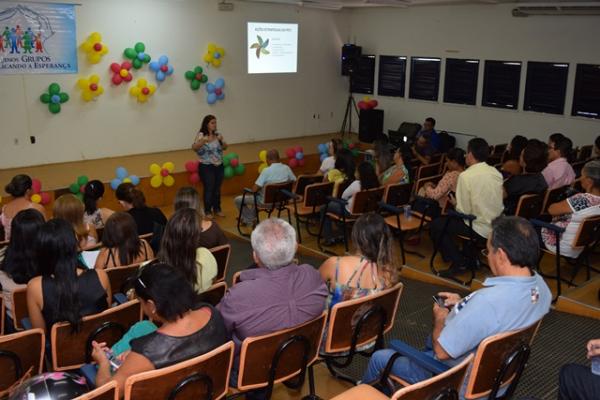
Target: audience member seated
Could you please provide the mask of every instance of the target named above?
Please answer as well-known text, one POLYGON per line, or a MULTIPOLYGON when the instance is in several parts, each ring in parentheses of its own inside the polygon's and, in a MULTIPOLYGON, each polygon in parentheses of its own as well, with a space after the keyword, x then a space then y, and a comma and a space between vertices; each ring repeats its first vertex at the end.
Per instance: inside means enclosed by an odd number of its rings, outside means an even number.
POLYGON ((350 150, 341 148, 337 153, 334 168, 329 170, 324 179, 326 181, 334 183, 334 189, 332 195, 337 196, 340 185, 344 184, 349 180, 354 178, 356 169, 354 158, 350 150))
POLYGON ((201 218, 200 223, 201 232, 200 233, 198 247, 204 247, 209 249, 229 243, 229 241, 217 223, 212 219, 204 219, 203 210, 200 206, 200 198, 198 193, 195 188, 187 186, 179 189, 176 194, 174 204, 174 212, 184 208, 191 208, 197 211, 201 218))
MULTIPOLYGON (((577 258, 584 248, 574 248, 571 246, 583 219, 600 214, 600 160, 594 160, 586 163, 582 170, 581 183, 584 193, 578 193, 560 202, 550 205, 548 209, 548 213, 553 216, 552 223, 566 229, 560 238, 560 254, 568 257, 577 258)), ((546 248, 552 252, 556 252, 556 242, 554 233, 543 227, 541 232, 543 242, 546 248)))
POLYGON ((436 120, 431 117, 427 117, 424 122, 422 130, 418 133, 416 137, 417 139, 422 136, 428 136, 430 140, 431 144, 435 151, 439 151, 440 149, 441 141, 439 136, 435 129, 436 120))
MULTIPOLYGON (((277 150, 273 149, 267 152, 267 161, 268 167, 264 168, 259 175, 252 188, 253 192, 257 193, 257 200, 258 204, 263 204, 263 188, 268 184, 281 183, 295 181, 296 177, 288 165, 281 163, 279 154, 277 150)), ((253 196, 248 193, 245 197, 245 203, 242 210, 241 220, 242 224, 249 225, 253 224, 256 219, 253 196)), ((235 205, 239 211, 242 206, 242 202, 243 196, 239 195, 234 199, 235 205)))
POLYGON ((405 160, 400 147, 392 153, 387 149, 382 152, 378 157, 376 166, 377 166, 379 181, 383 187, 384 186, 401 183, 400 184, 408 183, 410 179, 409 172, 405 164, 405 160))
MULTIPOLYGON (((433 306, 433 324, 432 335, 428 339, 424 353, 452 367, 460 362, 463 357, 475 351, 480 342, 488 337, 499 333, 516 330, 528 327, 540 320, 549 310, 552 298, 551 292, 542 277, 533 271, 537 264, 540 250, 537 235, 532 225, 525 219, 513 216, 496 218, 493 222, 491 234, 487 242, 487 256, 489 265, 494 277, 487 278, 483 283, 484 287, 463 298, 457 294, 444 292, 438 293, 444 300, 445 307, 441 307, 435 302, 433 306)), ((390 373, 401 378, 411 385, 431 377, 431 373, 405 357, 400 357, 394 363, 390 373)), ((394 351, 386 349, 378 351, 372 356, 362 381, 368 383, 377 380, 394 351)))
POLYGON ((218 272, 218 268, 216 260, 211 252, 206 248, 198 246, 201 234, 201 218, 197 211, 190 208, 178 210, 171 218, 167 224, 162 239, 160 252, 158 254, 157 258, 161 261, 172 266, 180 271, 197 293, 201 292, 207 289, 212 285, 212 281, 218 272))
POLYGON ((52 219, 44 224, 39 230, 35 242, 35 258, 40 275, 32 278, 27 285, 27 301, 29 316, 33 328, 43 328, 48 334, 53 323, 66 321, 72 324, 73 330, 77 329, 82 317, 101 312, 108 308, 111 301, 111 291, 108 277, 103 270, 89 269, 81 265, 78 260, 78 240, 71 224, 61 219, 52 219))
POLYGON ((158 261, 144 267, 133 285, 146 317, 160 325, 156 331, 141 337, 131 340, 131 351, 124 354, 123 363, 113 376, 106 353, 107 347, 105 343, 93 342, 93 351, 92 356, 98 365, 98 372, 96 378, 96 386, 98 387, 112 380, 116 381, 121 392, 127 378, 138 373, 166 367, 204 354, 227 342, 227 334, 220 313, 209 304, 194 302, 194 291, 180 272, 170 265, 158 261))
POLYGON ((135 222, 130 214, 123 212, 116 212, 111 215, 106 222, 102 239, 103 246, 96 260, 95 267, 101 269, 123 266, 143 262, 154 258, 154 254, 152 249, 145 239, 139 239, 135 222))
POLYGON ((502 165, 501 170, 505 178, 521 174, 522 170, 520 161, 520 157, 523 150, 528 144, 528 139, 521 135, 515 135, 507 147, 508 154, 506 159, 502 165))
POLYGON ((2 212, 0 216, 0 223, 4 226, 5 236, 4 240, 10 240, 11 228, 11 221, 19 211, 32 208, 37 210, 45 216, 45 210, 43 206, 31 201, 31 195, 33 194, 32 185, 32 179, 27 175, 20 174, 13 177, 10 183, 5 186, 5 192, 11 195, 13 198, 10 202, 2 207, 2 212))
POLYGON ((130 183, 123 183, 118 186, 115 194, 119 202, 125 211, 129 213, 134 219, 136 223, 138 235, 142 235, 155 232, 155 224, 159 227, 163 227, 167 224, 167 219, 160 209, 153 207, 147 207, 144 193, 137 189, 130 183))
POLYGON ((240 282, 229 289, 217 307, 221 312, 228 332, 236 345, 236 355, 230 381, 231 386, 236 386, 240 346, 244 338, 266 334, 295 326, 315 318, 324 311, 327 294, 327 288, 318 272, 313 266, 305 264, 297 265, 293 258, 297 250, 296 233, 291 225, 281 219, 271 218, 259 223, 251 234, 252 256, 258 268, 244 270, 240 275, 240 282))
POLYGON ((346 188, 342 194, 341 199, 348 201, 345 206, 338 202, 332 201, 321 208, 321 219, 323 222, 323 236, 325 239, 324 244, 330 246, 340 239, 334 235, 332 220, 326 216, 327 211, 341 216, 343 212, 347 216, 351 215, 355 194, 361 191, 379 187, 379 181, 371 163, 367 162, 362 162, 358 168, 358 177, 346 188))
POLYGON ((555 137, 555 140, 549 140, 548 147, 548 164, 542 172, 549 189, 553 189, 572 184, 576 177, 576 175, 571 165, 569 164, 568 159, 572 151, 572 141, 568 138, 561 136, 555 137))
POLYGON ((104 184, 98 180, 91 180, 86 184, 83 197, 84 207, 85 205, 84 222, 87 224, 93 225, 96 229, 102 229, 108 220, 108 218, 115 212, 107 208, 98 208, 97 204, 100 201, 104 194, 104 184))
MULTIPOLYGON (((595 374, 591 371, 590 367, 578 364, 567 364, 560 369, 559 380, 559 400, 591 400, 600 398, 600 376, 595 374)), ((590 359, 600 357, 600 339, 593 339, 588 342, 586 347, 587 351, 587 358, 590 359)))
POLYGON ((84 222, 84 205, 77 197, 69 193, 70 194, 65 194, 56 199, 53 206, 53 217, 56 218, 65 220, 72 225, 77 237, 80 249, 85 249, 98 243, 98 236, 95 228, 93 224, 88 224, 84 222))
POLYGON ((4 258, 0 264, 0 286, 6 311, 5 328, 5 333, 14 333, 12 300, 11 296, 15 290, 25 288, 30 279, 38 275, 37 265, 34 256, 34 250, 32 244, 40 227, 44 224, 44 217, 40 212, 35 209, 25 209, 16 214, 11 223, 11 239, 5 251, 4 258))
POLYGON ((522 174, 513 176, 504 182, 504 200, 505 214, 514 216, 520 197, 525 194, 538 194, 543 196, 548 186, 542 174, 542 171, 546 165, 548 157, 548 153, 546 144, 536 139, 531 139, 521 154, 520 160, 523 171, 522 174))
MULTIPOLYGON (((489 145, 483 138, 474 138, 469 141, 467 150, 466 163, 469 167, 458 178, 455 201, 457 211, 464 214, 474 215, 476 218, 473 222, 474 237, 482 241, 487 238, 491 230, 491 221, 502 213, 503 209, 502 198, 502 189, 503 179, 499 171, 486 163, 489 156, 489 145)), ((442 236, 447 217, 442 216, 432 222, 430 232, 433 242, 439 244, 439 248, 444 259, 452 263, 450 268, 441 274, 449 277, 467 269, 467 258, 461 253, 454 240, 457 235, 470 235, 471 231, 466 222, 455 218, 451 218, 445 231, 442 236)))
POLYGON ((327 144, 328 156, 322 160, 320 167, 317 173, 325 175, 331 170, 335 168, 335 162, 338 151, 342 149, 342 141, 336 138, 332 138, 327 144))
POLYGON ((431 158, 436 151, 431 143, 431 139, 428 135, 424 134, 419 136, 415 144, 411 147, 412 154, 422 165, 426 165, 430 163, 431 158))
MULTIPOLYGON (((437 201, 438 205, 434 210, 429 210, 428 215, 437 217, 446 206, 450 192, 456 193, 458 178, 461 173, 464 172, 466 164, 464 150, 458 148, 454 148, 449 150, 446 155, 446 171, 443 176, 437 184, 430 182, 425 183, 425 185, 419 189, 418 195, 425 198, 437 201)), ((414 209, 420 211, 416 203, 414 209)))

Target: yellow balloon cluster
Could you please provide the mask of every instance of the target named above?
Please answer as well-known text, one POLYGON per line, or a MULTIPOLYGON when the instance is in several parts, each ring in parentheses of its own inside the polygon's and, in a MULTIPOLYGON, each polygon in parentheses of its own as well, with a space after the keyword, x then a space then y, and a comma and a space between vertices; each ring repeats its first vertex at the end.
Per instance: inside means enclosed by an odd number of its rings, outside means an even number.
POLYGON ((87 58, 90 63, 95 64, 99 62, 104 55, 108 53, 108 47, 101 42, 102 38, 99 32, 94 32, 89 35, 85 42, 81 44, 80 48, 87 54, 87 58))
POLYGON ((104 91, 103 87, 99 84, 100 78, 98 75, 94 74, 87 78, 80 78, 77 83, 79 87, 82 91, 82 99, 86 101, 90 101, 95 99, 102 94, 104 91))
POLYGON ((221 64, 223 56, 224 58, 225 53, 224 49, 213 43, 209 43, 207 50, 203 58, 206 63, 211 65, 214 67, 219 67, 221 64))
POLYGON ((260 173, 268 166, 266 158, 267 156, 267 151, 265 150, 263 150, 259 152, 259 159, 261 162, 258 167, 258 172, 260 173))
POLYGON ((138 102, 143 103, 147 101, 149 97, 156 91, 156 86, 148 83, 146 80, 147 79, 139 78, 136 85, 130 88, 130 94, 135 97, 137 97, 138 102))
POLYGON ((150 165, 149 169, 151 174, 153 175, 150 181, 150 185, 154 188, 158 188, 163 184, 168 187, 174 186, 175 181, 174 177, 171 175, 174 171, 175 166, 173 162, 165 162, 162 167, 158 164, 154 163, 150 165))

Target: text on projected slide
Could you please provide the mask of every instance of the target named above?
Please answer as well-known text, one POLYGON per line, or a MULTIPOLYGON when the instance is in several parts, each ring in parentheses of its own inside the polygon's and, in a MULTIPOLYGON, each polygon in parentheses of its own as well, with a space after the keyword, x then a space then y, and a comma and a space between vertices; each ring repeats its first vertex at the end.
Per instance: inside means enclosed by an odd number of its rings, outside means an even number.
POLYGON ((247 30, 248 74, 271 73, 293 73, 297 72, 297 64, 298 24, 268 23, 264 23, 248 22, 247 30))

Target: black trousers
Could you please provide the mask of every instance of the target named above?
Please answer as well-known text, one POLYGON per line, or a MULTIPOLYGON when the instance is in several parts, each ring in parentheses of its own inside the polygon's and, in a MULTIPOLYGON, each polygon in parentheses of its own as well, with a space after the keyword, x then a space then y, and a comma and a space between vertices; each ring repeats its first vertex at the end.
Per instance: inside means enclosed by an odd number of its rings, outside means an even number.
POLYGON ((465 256, 459 248, 456 242, 456 237, 459 235, 469 237, 472 231, 474 239, 486 241, 485 239, 473 230, 460 219, 443 216, 434 220, 431 225, 430 229, 430 233, 433 243, 439 245, 439 249, 444 260, 451 261, 454 266, 464 266, 467 264, 467 260, 465 256), (449 220, 445 233, 443 230, 447 220, 449 220), (444 233, 442 237, 442 232, 444 233))
POLYGON ((600 376, 592 374, 590 367, 577 364, 568 364, 561 367, 559 378, 559 400, 587 400, 600 399, 600 376))
POLYGON ((224 167, 222 164, 218 166, 210 164, 205 164, 199 163, 199 174, 203 184, 203 189, 204 209, 205 213, 217 212, 221 212, 221 198, 220 193, 224 175, 224 167))

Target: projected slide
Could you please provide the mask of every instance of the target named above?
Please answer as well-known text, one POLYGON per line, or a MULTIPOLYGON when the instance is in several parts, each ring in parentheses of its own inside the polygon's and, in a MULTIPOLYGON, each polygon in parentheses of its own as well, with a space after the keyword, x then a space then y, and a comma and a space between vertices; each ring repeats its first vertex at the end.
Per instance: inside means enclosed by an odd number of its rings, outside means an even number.
POLYGON ((268 23, 248 22, 247 27, 248 74, 273 73, 297 73, 298 24, 276 23, 268 23))

